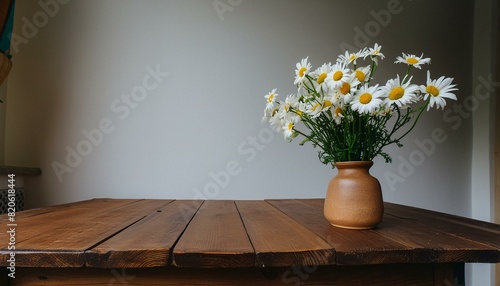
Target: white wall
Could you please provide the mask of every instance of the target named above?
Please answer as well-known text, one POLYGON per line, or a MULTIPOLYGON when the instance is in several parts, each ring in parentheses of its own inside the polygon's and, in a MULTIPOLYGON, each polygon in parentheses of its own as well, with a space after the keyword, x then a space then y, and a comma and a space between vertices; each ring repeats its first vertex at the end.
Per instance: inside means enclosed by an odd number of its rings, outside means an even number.
MULTIPOLYGON (((16 9, 14 56, 15 64, 9 79, 6 143, 6 161, 10 164, 42 167, 44 174, 33 181, 38 191, 28 195, 28 205, 37 206, 100 197, 196 198, 198 189, 209 198, 251 199, 289 197, 323 197, 327 182, 335 173, 317 161, 316 152, 311 146, 301 147, 296 142, 288 144, 277 134, 270 135, 267 124, 261 124, 265 93, 277 86, 282 96, 293 91, 294 64, 307 55, 316 67, 326 61, 334 61, 342 46, 359 46, 381 44, 386 58, 379 69, 379 77, 385 80, 405 68, 391 64, 401 52, 422 53, 432 58, 432 73, 455 77, 460 87, 460 98, 470 94, 471 3, 455 3, 451 10, 447 1, 360 1, 353 3, 346 1, 173 1, 75 0, 44 8, 37 2, 19 0, 16 9), (169 74, 159 82, 146 78, 148 85, 155 85, 140 102, 132 102, 128 114, 121 96, 139 91, 148 72, 149 67, 169 74), (86 149, 84 141, 90 142, 81 131, 96 131, 102 119, 108 132, 93 139, 98 144, 86 149), (218 182, 212 176, 227 168, 228 163, 237 165, 227 184, 218 182), (89 153, 79 161, 69 155, 68 147, 89 153), (214 3, 234 4, 222 12, 215 9, 214 3), (56 175, 53 164, 59 165, 60 178, 56 175), (438 16, 445 24, 434 24, 438 16)), ((372 172, 381 179, 386 200, 467 215, 471 212, 469 205, 471 129, 470 120, 463 120, 458 127, 454 112, 444 119, 441 112, 431 111, 406 141, 404 149, 389 148, 395 163, 387 165, 378 159, 372 172), (430 139, 434 128, 441 128, 447 141, 436 144, 434 152, 422 158, 416 142, 430 139), (400 167, 402 161, 411 161, 410 171, 400 167), (399 175, 391 184, 385 177, 399 175)), ((418 75, 423 81, 425 71, 418 75)))
MULTIPOLYGON (((472 215, 471 184, 477 171, 472 163, 473 111, 464 101, 473 94, 472 54, 474 1, 421 0, 358 1, 170 0, 46 0, 40 1, 18 0, 16 6, 13 69, 9 77, 5 157, 6 164, 42 167, 43 175, 25 182, 26 188, 35 191, 26 194, 29 208, 97 197, 247 199, 310 197, 323 197, 329 179, 336 173, 319 162, 312 146, 299 147, 298 142, 286 143, 279 134, 269 133, 268 125, 261 123, 265 94, 277 86, 282 97, 294 91, 293 76, 295 63, 307 55, 315 66, 334 60, 343 47, 381 44, 386 57, 379 69, 378 78, 386 80, 405 68, 391 64, 401 52, 423 54, 432 58, 432 74, 454 77, 460 88, 458 104, 450 103, 447 113, 430 111, 404 142, 404 148, 388 148, 394 160, 391 165, 377 159, 372 173, 381 179, 385 200, 468 216, 472 215), (125 96, 149 88, 145 97, 127 103, 125 96), (68 148, 87 152, 79 161, 70 155, 68 148), (159 69, 165 76, 155 81, 148 69, 159 69), (433 132, 443 133, 440 143, 430 143, 433 132), (94 134, 95 145, 85 136, 85 132, 94 134), (100 126, 103 131, 101 136, 95 135, 100 126), (59 178, 53 165, 59 165, 59 178)), ((474 162, 485 164, 474 152, 474 162)), ((416 78, 424 81, 424 70, 416 78)))

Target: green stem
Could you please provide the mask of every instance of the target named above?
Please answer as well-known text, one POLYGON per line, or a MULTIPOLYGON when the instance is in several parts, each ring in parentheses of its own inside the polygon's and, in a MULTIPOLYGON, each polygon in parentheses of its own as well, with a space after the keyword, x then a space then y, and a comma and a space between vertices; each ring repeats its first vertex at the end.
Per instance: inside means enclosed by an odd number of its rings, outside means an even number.
POLYGON ((427 100, 425 104, 421 107, 420 108, 420 109, 417 116, 409 130, 406 132, 401 136, 397 139, 395 140, 398 141, 400 140, 412 131, 419 119, 425 108, 429 103, 429 100, 427 100))
POLYGON ((409 74, 412 66, 410 65, 408 65, 405 75, 401 84, 402 85, 404 85, 409 79, 409 74))

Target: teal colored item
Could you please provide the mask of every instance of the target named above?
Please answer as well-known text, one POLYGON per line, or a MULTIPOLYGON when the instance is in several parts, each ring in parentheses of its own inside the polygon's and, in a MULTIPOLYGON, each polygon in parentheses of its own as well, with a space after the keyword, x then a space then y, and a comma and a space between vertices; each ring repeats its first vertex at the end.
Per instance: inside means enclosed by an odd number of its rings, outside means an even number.
POLYGON ((0 51, 4 52, 10 49, 10 45, 11 41, 13 26, 14 15, 15 1, 13 1, 11 5, 5 28, 2 32, 0 40, 0 51))

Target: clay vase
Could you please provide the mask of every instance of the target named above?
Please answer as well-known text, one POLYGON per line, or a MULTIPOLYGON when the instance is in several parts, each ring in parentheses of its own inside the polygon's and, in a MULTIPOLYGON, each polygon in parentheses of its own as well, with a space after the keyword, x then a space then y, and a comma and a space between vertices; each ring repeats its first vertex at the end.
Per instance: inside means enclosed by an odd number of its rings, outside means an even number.
POLYGON ((338 170, 338 174, 331 179, 327 191, 324 207, 324 216, 333 226, 351 229, 370 229, 375 227, 382 221, 384 209, 381 187, 379 181, 374 177, 370 175, 369 170, 374 163, 371 161, 352 161, 348 162, 337 162, 336 166, 338 170))

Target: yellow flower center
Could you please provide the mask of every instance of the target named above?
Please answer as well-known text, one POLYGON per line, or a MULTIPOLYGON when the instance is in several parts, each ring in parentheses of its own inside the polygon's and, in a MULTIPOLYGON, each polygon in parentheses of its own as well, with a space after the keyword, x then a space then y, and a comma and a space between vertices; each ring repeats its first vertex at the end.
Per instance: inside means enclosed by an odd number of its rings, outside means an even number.
POLYGON ((323 107, 326 108, 331 106, 332 104, 333 103, 329 100, 325 100, 323 104, 323 107))
POLYGON ((292 130, 294 125, 293 124, 292 122, 289 122, 287 127, 290 132, 292 130))
POLYGON ((335 110, 335 115, 338 116, 340 114, 342 114, 342 109, 339 107, 338 106, 335 110))
POLYGON ((356 55, 352 54, 351 56, 350 54, 349 61, 354 61, 356 59, 356 55))
POLYGON ((334 82, 335 81, 339 81, 343 76, 343 75, 342 71, 336 71, 333 75, 334 82))
POLYGON ((435 97, 439 95, 439 89, 432 85, 430 85, 426 87, 426 91, 429 95, 430 94, 435 97))
POLYGON ((340 92, 344 95, 348 94, 350 91, 350 87, 351 87, 349 83, 345 82, 344 82, 341 87, 340 90, 340 92))
POLYGON ((406 60, 408 64, 413 65, 417 63, 418 63, 418 59, 417 59, 413 57, 409 57, 411 58, 407 58, 406 60))
POLYGON ((322 73, 322 75, 321 73, 317 79, 317 83, 319 84, 323 83, 325 79, 327 76, 327 74, 326 73, 322 73))
POLYGON ((303 113, 302 111, 298 110, 296 112, 297 115, 301 116, 303 113))
POLYGON ((299 71, 299 76, 302 77, 303 77, 307 69, 306 67, 302 67, 299 71))
POLYGON ((273 93, 271 94, 270 94, 267 100, 268 103, 271 103, 273 101, 275 94, 273 93))
POLYGON ((363 93, 360 97, 359 101, 361 102, 359 103, 366 104, 370 103, 372 99, 372 95, 369 93, 363 93))
POLYGON ((404 96, 404 90, 401 86, 395 87, 397 88, 392 89, 388 96, 390 100, 397 100, 404 96))
POLYGON ((366 76, 362 71, 358 70, 356 70, 355 73, 356 78, 361 82, 363 82, 364 81, 366 76))

